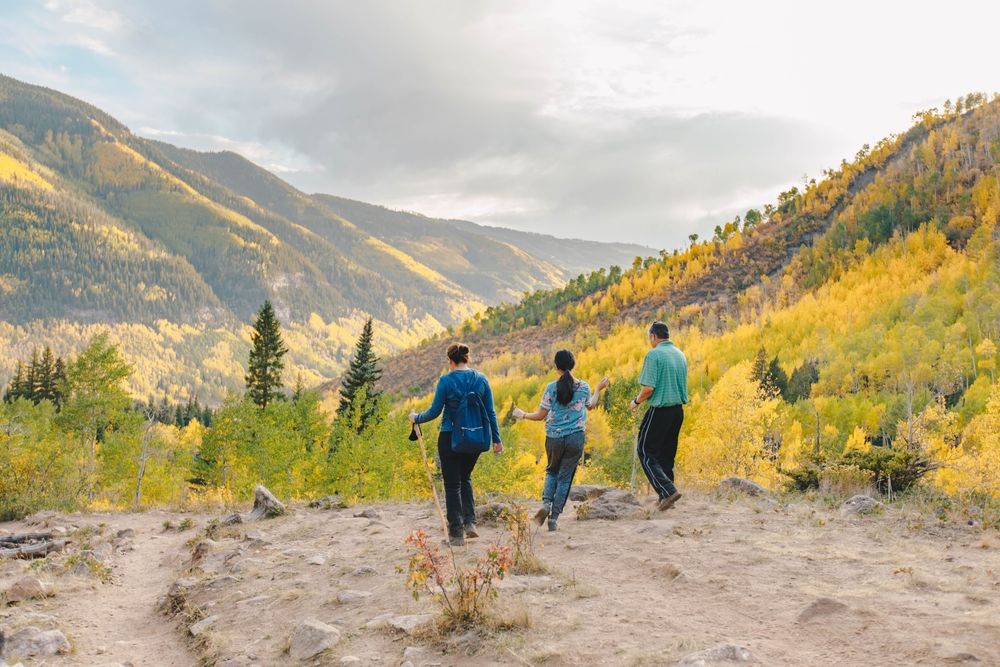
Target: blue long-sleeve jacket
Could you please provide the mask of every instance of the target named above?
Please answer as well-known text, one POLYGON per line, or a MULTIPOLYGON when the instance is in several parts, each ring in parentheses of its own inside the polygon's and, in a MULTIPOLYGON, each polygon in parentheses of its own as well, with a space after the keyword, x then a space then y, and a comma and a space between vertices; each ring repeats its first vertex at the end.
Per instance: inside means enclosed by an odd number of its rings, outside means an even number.
POLYGON ((456 369, 440 377, 431 406, 426 410, 417 414, 415 420, 418 424, 433 420, 443 413, 440 432, 449 432, 453 430, 451 411, 443 408, 454 408, 463 396, 473 390, 478 393, 487 411, 494 444, 501 442, 500 433, 495 410, 492 392, 488 379, 481 373, 472 369, 456 369))

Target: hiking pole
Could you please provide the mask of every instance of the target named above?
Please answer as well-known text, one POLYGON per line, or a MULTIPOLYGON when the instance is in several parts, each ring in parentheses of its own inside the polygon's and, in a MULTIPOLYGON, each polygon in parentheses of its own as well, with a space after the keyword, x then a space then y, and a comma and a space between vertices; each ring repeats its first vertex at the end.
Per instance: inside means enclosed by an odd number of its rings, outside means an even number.
POLYGON ((632 453, 631 480, 630 481, 631 491, 633 495, 637 493, 637 477, 638 447, 638 427, 634 431, 634 445, 632 453))
POLYGON ((442 526, 445 536, 449 535, 448 527, 431 471, 422 432, 418 424, 414 423, 412 426, 411 440, 416 439, 419 444, 424 467, 433 496, 434 501, 442 526))

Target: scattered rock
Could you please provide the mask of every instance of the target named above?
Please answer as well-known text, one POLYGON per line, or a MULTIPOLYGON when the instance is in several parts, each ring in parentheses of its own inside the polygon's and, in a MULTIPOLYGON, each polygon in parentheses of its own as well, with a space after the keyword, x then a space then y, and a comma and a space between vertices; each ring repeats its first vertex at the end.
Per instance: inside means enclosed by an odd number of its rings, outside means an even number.
POLYGON ((337 595, 337 601, 341 604, 345 604, 364 600, 371 597, 373 594, 367 591, 353 590, 342 590, 337 595))
POLYGON ((64 634, 58 630, 41 630, 32 626, 28 626, 9 636, 0 635, 0 645, 3 649, 4 654, 9 656, 24 657, 49 656, 68 653, 70 649, 70 645, 64 634))
POLYGON ((723 663, 745 663, 753 661, 753 656, 746 648, 730 644, 724 644, 700 652, 689 655, 677 663, 677 667, 709 667, 723 663))
POLYGON ((133 539, 135 536, 135 531, 130 528, 126 528, 116 532, 115 537, 117 539, 133 539))
POLYGON ((244 539, 250 547, 259 547, 269 545, 270 543, 261 531, 254 530, 252 531, 247 531, 244 537, 244 539))
POLYGON ((243 523, 243 520, 240 514, 234 513, 223 518, 218 521, 220 526, 228 526, 235 525, 243 523))
POLYGON ((306 619, 299 624, 293 632, 290 640, 289 653, 293 659, 302 660, 311 658, 334 646, 340 639, 340 631, 336 628, 314 619, 306 619))
POLYGON ((979 658, 973 654, 965 652, 961 652, 944 659, 944 662, 951 664, 959 664, 969 662, 980 662, 979 658))
POLYGON ((286 513, 286 508, 268 489, 261 485, 255 487, 255 495, 253 508, 246 518, 246 521, 253 521, 280 516, 286 513))
POLYGON ((618 520, 643 518, 647 514, 633 494, 623 490, 615 489, 610 489, 600 495, 584 502, 577 507, 577 520, 618 520))
POLYGON ((343 509, 347 507, 347 504, 340 495, 334 494, 313 501, 309 503, 309 507, 324 510, 339 509, 343 509))
POLYGON ((218 615, 211 615, 193 624, 189 628, 189 632, 193 637, 197 637, 212 627, 220 618, 218 615))
POLYGON ((511 509, 511 505, 507 503, 495 502, 490 502, 477 507, 476 516, 478 526, 484 526, 493 527, 498 526, 504 514, 511 509))
POLYGON ((408 660, 401 663, 400 667, 415 667, 413 662, 408 660))
POLYGON ((725 491, 733 491, 752 496, 766 496, 767 492, 762 486, 748 479, 737 477, 729 477, 720 481, 719 489, 725 491))
POLYGON ((826 616, 847 610, 847 605, 831 598, 819 598, 808 605, 799 615, 797 620, 801 623, 810 621, 816 618, 826 616))
POLYGON ((27 600, 44 598, 53 594, 37 577, 29 576, 24 576, 12 585, 6 592, 6 599, 9 605, 27 600))
POLYGON ((393 628, 409 635, 413 635, 423 629, 433 621, 434 616, 430 614, 419 614, 415 615, 403 615, 393 616, 388 619, 388 625, 393 628))
POLYGON ((673 535, 676 524, 673 521, 661 519, 653 519, 639 524, 634 530, 635 534, 640 534, 652 536, 663 535, 673 535))
POLYGON ((381 518, 381 514, 377 510, 372 507, 368 507, 354 514, 354 518, 365 518, 370 519, 377 520, 381 518))
POLYGON ((593 499, 602 495, 612 488, 606 487, 590 485, 576 485, 571 487, 569 495, 569 500, 577 502, 581 502, 593 499))
POLYGON ((312 556, 307 559, 307 564, 321 566, 326 563, 326 558, 321 555, 317 554, 312 556))
POLYGON ((840 513, 844 515, 865 515, 870 514, 882 508, 883 504, 877 500, 867 495, 855 495, 844 502, 840 508, 840 513))
POLYGON ((361 566, 356 568, 350 572, 350 576, 358 577, 365 576, 372 576, 378 574, 377 570, 370 566, 361 566))
POLYGON ((205 588, 210 589, 216 589, 225 587, 239 582, 240 579, 231 575, 222 575, 209 581, 205 584, 205 588))

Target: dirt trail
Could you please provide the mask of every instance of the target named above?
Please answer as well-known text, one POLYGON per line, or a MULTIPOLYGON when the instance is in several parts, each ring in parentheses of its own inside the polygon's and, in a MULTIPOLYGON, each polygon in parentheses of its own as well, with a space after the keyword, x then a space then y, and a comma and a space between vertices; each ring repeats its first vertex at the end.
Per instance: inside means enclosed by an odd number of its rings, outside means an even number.
MULTIPOLYGON (((562 516, 558 533, 537 532, 535 550, 548 571, 541 575, 512 575, 503 582, 498 601, 509 618, 529 618, 528 627, 485 630, 474 636, 412 636, 371 623, 383 615, 432 614, 436 607, 426 596, 415 602, 403 585, 408 554, 403 538, 417 527, 437 537, 440 526, 431 504, 385 504, 359 518, 360 508, 321 510, 295 507, 289 516, 223 529, 201 548, 202 556, 190 573, 182 567, 192 550, 183 545, 195 532, 162 531, 163 514, 87 516, 80 521, 108 523, 108 533, 132 527, 134 550, 111 556, 113 584, 82 580, 77 587, 56 576, 57 596, 16 609, 53 615, 74 645, 75 653, 26 665, 102 665, 128 661, 137 666, 187 666, 205 662, 248 667, 283 664, 337 665, 348 655, 358 659, 352 664, 394 666, 409 658, 416 665, 674 665, 684 656, 725 643, 748 648, 756 665, 1000 665, 1000 534, 958 521, 942 522, 929 512, 895 505, 874 516, 849 517, 810 501, 786 504, 721 494, 689 493, 678 507, 645 520, 578 521, 571 508, 562 516), (157 600, 180 575, 191 579, 190 602, 198 617, 214 618, 194 655, 180 628, 155 612, 157 600), (336 645, 313 659, 298 663, 288 655, 289 639, 299 622, 312 617, 341 630, 336 645)), ((471 561, 502 535, 498 527, 481 526, 482 536, 459 553, 471 561)), ((0 571, 3 585, 11 573, 0 571)))
POLYGON ((104 583, 92 577, 69 576, 54 578, 41 571, 41 578, 54 583, 55 596, 33 604, 30 611, 53 617, 72 645, 72 653, 64 657, 49 658, 39 664, 77 666, 131 664, 135 667, 189 667, 199 663, 174 623, 159 613, 155 607, 176 576, 176 572, 187 552, 184 544, 193 532, 163 531, 162 522, 171 517, 176 525, 178 519, 159 512, 142 514, 87 515, 81 518, 71 517, 66 520, 81 526, 106 525, 103 532, 112 536, 118 531, 130 529, 135 533, 133 538, 123 541, 123 546, 105 559, 111 578, 104 583))

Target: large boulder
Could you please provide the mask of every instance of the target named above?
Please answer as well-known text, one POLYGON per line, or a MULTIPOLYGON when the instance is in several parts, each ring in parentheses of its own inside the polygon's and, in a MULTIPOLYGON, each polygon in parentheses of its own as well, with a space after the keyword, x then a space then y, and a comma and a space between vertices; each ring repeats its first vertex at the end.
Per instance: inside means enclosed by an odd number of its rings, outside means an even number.
POLYGON ((286 513, 286 508, 268 489, 261 485, 255 486, 255 496, 253 508, 246 518, 247 521, 255 521, 261 519, 277 517, 286 513))
POLYGON ((59 655, 68 653, 71 647, 64 634, 58 630, 41 630, 33 626, 27 626, 8 636, 0 631, 0 645, 4 658, 23 658, 59 655))
POLYGON ((757 497, 762 496, 767 496, 767 491, 760 485, 748 479, 737 477, 729 477, 720 481, 719 489, 723 491, 731 491, 757 497))
POLYGON ((570 490, 568 499, 575 502, 583 502, 598 497, 612 489, 610 487, 606 487, 590 485, 573 485, 570 490))
POLYGON ((754 660, 750 651, 743 647, 730 644, 723 644, 685 657, 677 663, 677 667, 712 667, 738 663, 748 663, 754 660))
POLYGON ((31 576, 24 576, 16 582, 7 590, 5 595, 8 604, 12 604, 34 599, 40 599, 52 595, 52 593, 37 577, 31 576))
POLYGON ((633 494, 619 489, 608 489, 602 494, 583 503, 577 507, 577 520, 620 520, 645 518, 647 514, 633 494))
POLYGON ((338 629, 314 619, 306 619, 297 626, 291 635, 289 647, 289 655, 296 660, 307 660, 334 646, 340 639, 341 634, 338 629))
POLYGON ((864 515, 873 513, 883 508, 883 504, 877 500, 866 495, 855 495, 844 502, 840 508, 840 513, 844 515, 864 515))

